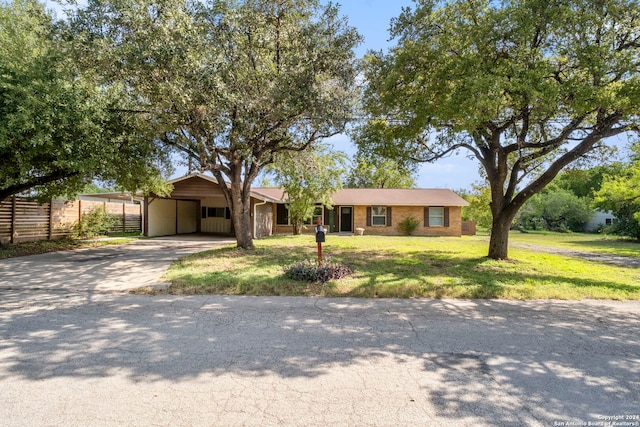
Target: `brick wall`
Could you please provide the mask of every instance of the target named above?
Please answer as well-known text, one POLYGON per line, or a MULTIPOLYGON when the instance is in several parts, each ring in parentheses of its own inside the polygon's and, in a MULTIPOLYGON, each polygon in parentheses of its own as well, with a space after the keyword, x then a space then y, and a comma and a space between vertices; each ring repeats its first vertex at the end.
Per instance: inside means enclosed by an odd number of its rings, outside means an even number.
MULTIPOLYGON (((448 207, 449 211, 449 227, 424 227, 424 207, 415 207, 395 206, 391 207, 392 211, 391 218, 392 226, 367 226, 367 206, 355 206, 353 211, 354 217, 353 233, 357 227, 365 229, 364 235, 402 235, 397 226, 404 219, 410 216, 414 217, 419 221, 420 225, 412 235, 437 236, 462 236, 461 207, 448 207)), ((275 224, 275 213, 274 216, 274 234, 292 234, 292 226, 275 224)), ((303 229, 303 233, 313 233, 315 226, 309 225, 303 229)), ((325 228, 329 229, 328 219, 325 217, 325 228)), ((336 210, 336 219, 338 216, 338 210, 336 210)))
POLYGON ((461 236, 462 232, 461 207, 449 207, 449 227, 424 227, 424 207, 417 207, 395 206, 391 207, 391 226, 367 226, 367 207, 363 206, 354 206, 354 228, 361 228, 365 229, 364 234, 379 235, 402 235, 397 226, 399 222, 408 217, 414 217, 419 221, 420 225, 412 235, 438 236, 461 236))

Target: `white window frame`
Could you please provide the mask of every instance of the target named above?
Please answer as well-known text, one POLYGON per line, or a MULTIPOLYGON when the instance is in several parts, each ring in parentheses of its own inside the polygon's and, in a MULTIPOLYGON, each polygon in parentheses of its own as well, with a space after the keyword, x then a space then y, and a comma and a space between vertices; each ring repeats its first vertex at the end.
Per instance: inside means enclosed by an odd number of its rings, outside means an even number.
POLYGON ((321 218, 321 224, 325 225, 324 224, 324 209, 323 205, 318 204, 314 206, 314 211, 311 218, 310 223, 309 220, 305 220, 304 223, 306 225, 316 225, 317 223, 317 218, 321 218), (319 210, 319 214, 317 213, 319 210))
POLYGON ((371 206, 371 225, 374 226, 379 227, 387 225, 387 206, 371 206), (376 224, 376 217, 378 220, 382 217, 382 223, 376 224))
POLYGON ((444 227, 445 219, 445 207, 429 207, 429 227, 444 227))

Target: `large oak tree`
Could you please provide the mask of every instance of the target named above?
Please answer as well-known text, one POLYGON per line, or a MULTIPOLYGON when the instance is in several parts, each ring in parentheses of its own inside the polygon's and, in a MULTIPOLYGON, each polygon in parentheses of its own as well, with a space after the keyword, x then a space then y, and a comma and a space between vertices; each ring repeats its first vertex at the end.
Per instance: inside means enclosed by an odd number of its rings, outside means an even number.
POLYGON ((263 168, 272 163, 280 152, 306 150, 323 139, 343 131, 354 104, 354 90, 357 71, 353 49, 361 39, 333 5, 321 6, 317 0, 253 0, 200 2, 157 0, 90 0, 74 19, 75 32, 86 39, 87 55, 107 82, 123 81, 131 90, 131 97, 139 101, 139 110, 152 113, 156 119, 148 125, 156 127, 160 139, 182 151, 202 171, 209 171, 216 177, 229 205, 238 246, 244 248, 252 247, 250 195, 252 183, 263 168))
POLYGON ((64 32, 39 2, 31 0, 16 0, 10 3, 0 5, 0 159, 0 201, 15 194, 34 193, 41 199, 78 192, 87 184, 97 179, 131 190, 141 189, 160 191, 165 189, 161 175, 166 158, 140 126, 139 118, 120 112, 127 107, 122 103, 121 86, 106 87, 98 85, 92 77, 79 71, 71 53, 71 42, 63 36, 64 32))
POLYGON ((462 149, 479 159, 491 188, 492 231, 488 254, 493 259, 503 259, 508 257, 508 233, 514 217, 526 201, 545 187, 566 165, 590 155, 598 155, 608 138, 637 128, 640 99, 640 9, 636 0, 507 0, 500 2, 485 0, 417 0, 414 9, 405 8, 400 16, 392 21, 391 32, 398 44, 387 52, 369 53, 366 66, 367 87, 365 104, 370 120, 360 129, 359 144, 378 146, 385 155, 421 161, 434 161, 462 149))

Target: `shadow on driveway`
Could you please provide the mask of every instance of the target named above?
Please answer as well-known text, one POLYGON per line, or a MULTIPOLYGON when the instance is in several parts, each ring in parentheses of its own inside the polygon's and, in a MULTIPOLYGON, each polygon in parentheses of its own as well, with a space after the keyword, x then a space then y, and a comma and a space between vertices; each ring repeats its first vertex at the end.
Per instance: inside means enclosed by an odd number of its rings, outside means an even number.
POLYGON ((144 286, 153 286, 172 262, 181 257, 216 247, 235 243, 234 239, 202 235, 180 235, 138 240, 127 244, 111 245, 0 260, 0 289, 90 292, 120 292, 144 286))

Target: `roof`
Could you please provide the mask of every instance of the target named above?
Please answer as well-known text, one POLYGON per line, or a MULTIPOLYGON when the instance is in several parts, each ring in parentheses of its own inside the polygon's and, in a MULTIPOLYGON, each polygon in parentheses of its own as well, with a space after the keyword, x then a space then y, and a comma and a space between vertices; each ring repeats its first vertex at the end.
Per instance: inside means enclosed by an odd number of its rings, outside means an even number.
MULTIPOLYGON (((376 189, 349 188, 339 190, 332 196, 333 204, 340 206, 348 205, 381 206, 468 206, 469 204, 454 192, 448 189, 421 189, 417 188, 407 189, 376 189)), ((252 188, 252 195, 263 200, 279 203, 285 203, 284 190, 280 188, 252 188)))
POLYGON ((142 198, 129 192, 106 192, 102 193, 88 193, 78 194, 78 200, 88 200, 99 199, 109 201, 113 200, 118 201, 128 202, 132 202, 135 200, 142 200, 142 198))
POLYGON ((351 188, 340 190, 334 194, 333 199, 334 204, 339 205, 345 205, 347 204, 358 205, 405 206, 469 206, 468 202, 449 189, 422 189, 418 188, 404 189, 372 189, 351 188))
POLYGON ((251 188, 252 197, 253 196, 262 200, 277 203, 284 203, 284 190, 281 188, 251 188))
MULTIPOLYGON (((334 205, 343 206, 417 206, 469 206, 467 202, 450 189, 423 189, 419 188, 401 189, 379 189, 357 188, 345 188, 337 191, 332 197, 334 205)), ((264 201, 275 203, 285 203, 285 191, 281 188, 251 188, 251 196, 264 201)), ((194 173, 168 181, 174 183, 194 178, 199 178, 217 184, 217 180, 213 177, 199 173, 194 173)))
POLYGON ((194 173, 186 175, 167 181, 171 184, 197 177, 213 183, 217 185, 218 181, 215 178, 201 173, 194 173))

